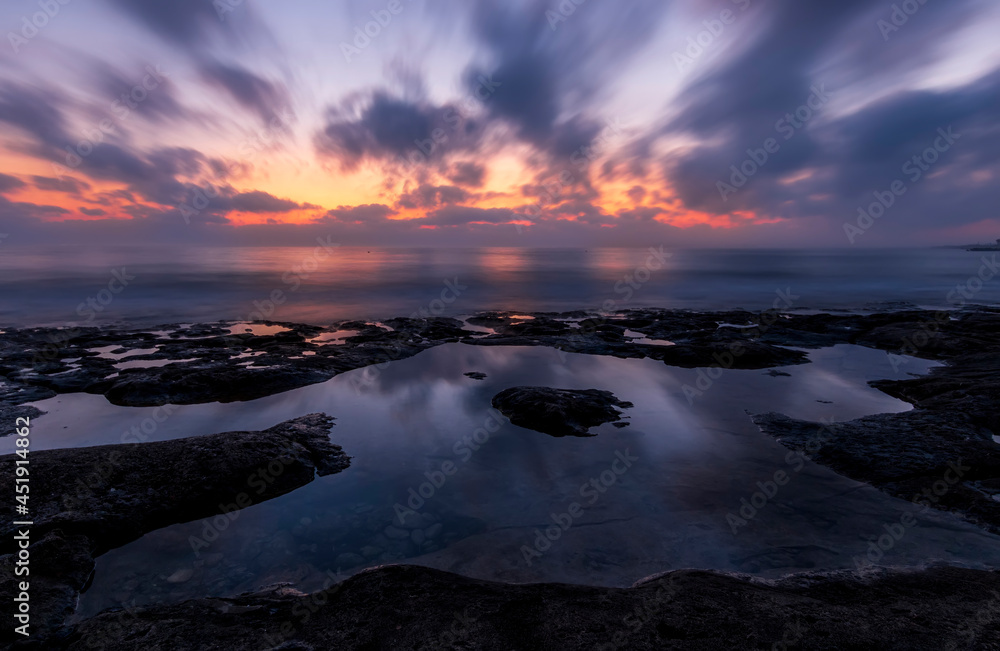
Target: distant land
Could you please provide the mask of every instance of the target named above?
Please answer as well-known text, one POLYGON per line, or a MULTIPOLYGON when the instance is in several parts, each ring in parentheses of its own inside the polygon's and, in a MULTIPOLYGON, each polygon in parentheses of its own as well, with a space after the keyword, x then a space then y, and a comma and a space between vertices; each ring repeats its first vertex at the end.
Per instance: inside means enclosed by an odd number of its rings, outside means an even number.
POLYGON ((968 246, 966 250, 971 251, 1000 251, 1000 239, 998 239, 995 244, 977 244, 968 246))

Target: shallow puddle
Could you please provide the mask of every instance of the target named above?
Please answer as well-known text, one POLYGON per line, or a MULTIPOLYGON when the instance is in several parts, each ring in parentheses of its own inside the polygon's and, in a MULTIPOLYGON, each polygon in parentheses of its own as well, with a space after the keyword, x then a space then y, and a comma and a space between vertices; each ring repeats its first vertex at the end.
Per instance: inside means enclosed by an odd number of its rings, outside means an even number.
MULTIPOLYGON (((389 365, 379 372, 352 371, 320 384, 249 402, 149 409, 113 407, 101 396, 70 394, 36 404, 49 413, 33 422, 35 448, 117 443, 138 431, 149 441, 226 431, 263 429, 290 418, 322 410, 338 419, 331 436, 353 459, 349 469, 227 518, 209 519, 166 527, 99 558, 93 584, 81 598, 79 616, 86 617, 111 606, 233 594, 284 581, 306 591, 320 587, 329 571, 346 576, 368 566, 405 561, 488 579, 516 582, 549 581, 624 586, 653 573, 685 567, 710 568, 774 576, 793 571, 851 568, 872 541, 914 506, 812 464, 788 459, 788 451, 755 428, 749 414, 776 411, 801 419, 845 421, 869 414, 906 411, 911 407, 866 385, 869 380, 895 377, 885 352, 845 345, 809 352, 812 363, 767 371, 731 371, 673 368, 652 360, 566 354, 547 348, 481 347, 450 343, 389 365), (629 428, 599 427, 594 438, 555 438, 511 425, 490 409, 490 398, 505 388, 520 385, 609 390, 636 407, 626 411, 629 428), (767 490, 779 470, 790 479, 738 526, 733 519, 757 491, 767 490), (487 374, 481 382, 463 376, 470 371, 487 374)), ((882 564, 915 566, 934 560, 1000 566, 1000 539, 945 513, 929 512, 885 554, 882 564)), ((933 364, 911 358, 906 370, 925 373, 933 364)))

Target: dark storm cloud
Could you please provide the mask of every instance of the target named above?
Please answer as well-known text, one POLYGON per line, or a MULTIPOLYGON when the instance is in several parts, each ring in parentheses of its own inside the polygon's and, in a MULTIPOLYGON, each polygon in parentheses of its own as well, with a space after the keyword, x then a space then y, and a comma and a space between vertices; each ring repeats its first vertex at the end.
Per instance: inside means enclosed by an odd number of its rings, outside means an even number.
POLYGON ((397 212, 388 206, 377 204, 367 204, 352 207, 340 206, 338 208, 330 210, 318 221, 321 222, 331 222, 329 221, 348 223, 380 223, 386 221, 389 216, 397 212))
MULTIPOLYGON (((515 6, 510 3, 487 0, 470 5, 473 39, 486 65, 470 64, 463 77, 465 96, 461 103, 438 106, 420 99, 404 99, 383 88, 372 91, 365 103, 346 108, 334 108, 316 142, 319 152, 338 159, 350 170, 366 159, 389 160, 414 156, 428 159, 468 151, 487 151, 511 142, 507 136, 489 146, 485 141, 491 125, 508 127, 519 140, 530 144, 543 154, 542 168, 557 158, 564 167, 567 158, 590 144, 605 126, 599 116, 591 114, 594 100, 612 83, 621 67, 651 39, 667 4, 651 0, 631 0, 611 6, 595 3, 580 7, 568 21, 554 30, 546 14, 553 6, 550 1, 534 0, 515 6), (448 141, 434 143, 434 129, 441 129, 448 141), (487 125, 469 117, 485 112, 487 125)), ((477 167, 441 171, 455 183, 477 186, 482 182, 477 167)))
POLYGON ((239 66, 216 63, 207 63, 202 66, 202 76, 210 85, 222 89, 242 106, 255 113, 266 123, 288 112, 290 104, 286 88, 282 85, 271 82, 239 66))
POLYGON ((39 88, 7 82, 0 84, 0 121, 14 127, 31 136, 40 144, 50 148, 59 148, 69 142, 66 130, 66 122, 60 108, 61 96, 39 88))
POLYGON ((445 206, 427 214, 423 219, 413 220, 416 224, 442 226, 459 226, 471 223, 506 224, 517 218, 512 209, 500 208, 483 209, 463 206, 445 206))
POLYGON ((425 208, 432 208, 443 205, 455 204, 465 202, 471 197, 470 193, 456 186, 435 186, 427 184, 423 184, 412 190, 402 194, 396 203, 399 207, 408 209, 425 208))
MULTIPOLYGON (((681 95, 682 109, 669 123, 664 132, 693 134, 700 143, 663 161, 664 172, 688 207, 720 213, 744 210, 785 218, 823 216, 837 222, 851 217, 858 204, 902 175, 900 169, 908 158, 930 146, 941 127, 980 133, 957 146, 954 157, 941 163, 937 171, 946 176, 950 166, 959 165, 968 173, 996 166, 995 108, 997 104, 997 74, 990 75, 965 87, 946 91, 899 92, 845 115, 825 115, 826 104, 815 97, 880 90, 886 85, 886 69, 904 70, 911 75, 933 61, 938 43, 970 20, 970 1, 925 6, 901 29, 884 38, 877 23, 893 10, 877 0, 852 0, 836 3, 807 3, 777 0, 758 6, 759 35, 744 51, 691 81, 681 95), (775 138, 780 146, 739 190, 723 198, 718 182, 731 183, 731 165, 741 165, 749 156, 747 149, 759 150, 767 138, 775 138), (793 130, 778 132, 778 121, 812 99, 812 118, 793 130), (791 185, 783 178, 801 171, 804 177, 791 185), (828 65, 838 59, 842 66, 828 65)), ((911 191, 907 211, 924 213, 913 218, 916 223, 946 209, 940 182, 927 181, 911 191)), ((967 212, 960 219, 972 221, 995 215, 984 212, 985 202, 996 198, 991 187, 962 189, 967 212)), ((631 152, 644 166, 643 142, 631 152)))
POLYGON ((94 60, 88 64, 96 86, 100 91, 100 95, 109 98, 110 106, 109 116, 114 122, 116 128, 126 126, 133 115, 155 124, 194 118, 192 112, 185 108, 177 97, 177 89, 168 77, 174 73, 158 65, 138 66, 128 70, 122 70, 99 60, 94 60))
POLYGON ((208 85, 223 92, 267 123, 280 113, 287 114, 290 101, 287 89, 283 83, 268 80, 244 66, 222 60, 221 55, 226 54, 226 60, 231 62, 233 53, 247 51, 246 43, 253 42, 253 52, 270 51, 273 44, 267 28, 258 21, 249 3, 232 4, 226 0, 110 0, 113 4, 184 54, 191 57, 208 85))
POLYGON ((468 118, 459 105, 436 105, 426 101, 400 98, 384 90, 373 91, 367 98, 354 99, 350 106, 330 108, 326 125, 314 140, 319 154, 339 160, 346 169, 353 169, 364 160, 417 164, 440 157, 444 154, 475 150, 480 134, 476 123, 468 118))
POLYGON ((486 104, 492 116, 510 123, 522 139, 555 157, 564 158, 590 143, 603 127, 597 116, 588 113, 592 101, 604 91, 624 65, 650 41, 670 3, 660 1, 634 0, 610 4, 590 3, 580 6, 563 22, 553 22, 551 13, 557 5, 547 0, 530 1, 526 7, 498 0, 485 0, 474 5, 472 30, 493 63, 489 66, 471 68, 465 77, 470 90, 489 82, 499 85, 486 104))
POLYGON ((46 191, 59 192, 74 195, 78 195, 91 189, 90 184, 72 177, 67 177, 57 178, 38 176, 32 176, 31 179, 36 188, 46 191))
POLYGON ((316 209, 320 207, 312 204, 303 204, 287 199, 282 199, 261 190, 236 194, 228 198, 228 207, 235 211, 255 213, 285 213, 302 209, 316 209))
POLYGON ((27 223, 42 218, 69 215, 69 210, 56 206, 35 204, 28 202, 14 202, 0 196, 0 226, 6 227, 10 225, 15 225, 27 223))
POLYGON ((212 0, 110 0, 111 3, 141 22, 149 29, 164 39, 180 46, 199 46, 208 35, 220 30, 223 21, 212 0))
POLYGON ((486 174, 486 170, 485 166, 472 162, 463 162, 454 163, 445 175, 450 180, 457 185, 477 188, 482 186, 485 180, 486 174))
POLYGON ((14 176, 0 173, 0 195, 7 193, 13 190, 21 189, 27 186, 25 182, 14 176))

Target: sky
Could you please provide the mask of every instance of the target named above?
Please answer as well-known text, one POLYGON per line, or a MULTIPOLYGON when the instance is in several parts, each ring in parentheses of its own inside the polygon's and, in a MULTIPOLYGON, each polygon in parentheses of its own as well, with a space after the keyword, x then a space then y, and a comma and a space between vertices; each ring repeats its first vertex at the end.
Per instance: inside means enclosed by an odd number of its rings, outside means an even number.
POLYGON ((1000 4, 990 0, 841 0, 835 3, 792 0, 380 0, 347 2, 236 0, 7 0, 0 16, 0 240, 7 246, 33 243, 307 245, 322 236, 361 246, 588 246, 881 247, 994 241, 1000 233, 1000 4))

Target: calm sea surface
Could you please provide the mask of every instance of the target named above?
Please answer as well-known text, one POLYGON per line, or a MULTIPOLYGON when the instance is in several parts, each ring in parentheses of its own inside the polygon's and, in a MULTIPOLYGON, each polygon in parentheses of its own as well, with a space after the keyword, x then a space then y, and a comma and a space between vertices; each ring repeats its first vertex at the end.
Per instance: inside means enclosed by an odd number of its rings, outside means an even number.
MULTIPOLYGON (((772 305, 779 290, 793 294, 792 309, 864 309, 895 301, 924 306, 949 306, 949 292, 976 276, 986 261, 994 264, 999 254, 950 249, 837 251, 831 250, 697 250, 656 252, 640 249, 381 249, 318 247, 224 248, 103 248, 66 247, 0 248, 0 325, 131 322, 137 325, 258 318, 326 324, 339 319, 377 319, 426 312, 445 315, 467 314, 486 309, 546 311, 653 306, 698 309, 764 309, 772 305)), ((966 289, 972 303, 1000 303, 1000 277, 966 289)))

